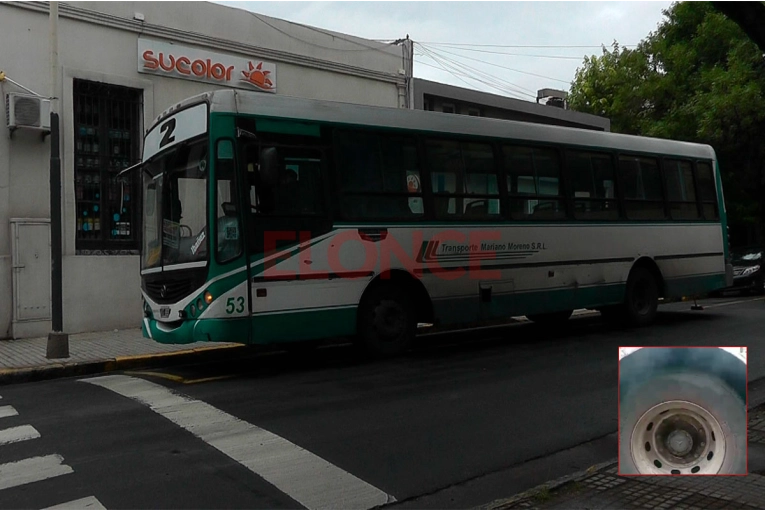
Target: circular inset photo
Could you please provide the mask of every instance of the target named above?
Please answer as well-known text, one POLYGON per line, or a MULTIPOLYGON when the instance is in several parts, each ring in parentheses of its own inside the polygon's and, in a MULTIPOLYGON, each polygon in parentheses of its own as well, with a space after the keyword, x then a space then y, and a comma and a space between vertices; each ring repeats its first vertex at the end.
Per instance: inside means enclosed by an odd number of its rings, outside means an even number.
POLYGON ((747 442, 747 390, 746 347, 622 347, 619 351, 619 475, 725 475, 746 474, 747 442))

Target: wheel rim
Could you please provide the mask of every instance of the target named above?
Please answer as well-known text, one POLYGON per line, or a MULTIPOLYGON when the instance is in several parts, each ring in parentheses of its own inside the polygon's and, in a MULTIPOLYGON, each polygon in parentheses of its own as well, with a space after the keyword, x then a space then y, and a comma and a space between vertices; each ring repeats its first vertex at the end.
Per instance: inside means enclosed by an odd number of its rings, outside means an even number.
POLYGON ((375 329, 378 333, 381 340, 385 342, 391 342, 398 339, 405 333, 407 320, 406 312, 397 302, 387 300, 379 303, 375 309, 373 322, 375 329))
POLYGON ((726 451, 726 437, 717 419, 705 408, 690 402, 676 400, 662 403, 653 407, 643 414, 634 427, 631 437, 631 454, 639 474, 720 474, 726 451))

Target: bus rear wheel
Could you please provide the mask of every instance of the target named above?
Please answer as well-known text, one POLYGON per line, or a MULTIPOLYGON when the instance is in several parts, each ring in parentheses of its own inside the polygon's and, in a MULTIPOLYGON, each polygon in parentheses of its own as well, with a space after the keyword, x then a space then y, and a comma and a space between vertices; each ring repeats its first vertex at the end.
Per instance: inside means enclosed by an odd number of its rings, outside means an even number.
POLYGON ((721 474, 746 474, 746 406, 733 389, 715 375, 691 370, 674 370, 658 374, 620 396, 619 473, 626 474, 659 475, 682 474, 716 475, 721 474))
POLYGON ((649 325, 654 321, 657 314, 659 293, 658 285, 652 273, 646 267, 635 267, 631 272, 628 278, 625 297, 624 310, 627 320, 630 325, 639 327, 649 325))
POLYGON ((360 343, 367 353, 376 356, 392 356, 406 351, 411 345, 416 334, 417 324, 412 301, 408 294, 400 287, 387 283, 379 283, 369 290, 363 297, 359 306, 358 333, 360 343))

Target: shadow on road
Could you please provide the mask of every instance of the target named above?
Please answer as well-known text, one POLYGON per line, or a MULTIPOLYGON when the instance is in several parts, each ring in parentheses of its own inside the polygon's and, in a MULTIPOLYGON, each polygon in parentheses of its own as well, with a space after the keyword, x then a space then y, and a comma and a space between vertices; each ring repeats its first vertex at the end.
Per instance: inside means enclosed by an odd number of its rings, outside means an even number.
POLYGON ((348 342, 335 341, 317 348, 291 352, 253 347, 231 359, 176 367, 165 371, 192 382, 229 378, 266 378, 297 372, 309 372, 369 366, 379 370, 390 364, 433 362, 438 363, 518 356, 538 356, 572 347, 590 349, 616 348, 620 345, 636 345, 643 336, 646 345, 671 345, 678 332, 693 324, 703 324, 703 330, 718 321, 724 320, 723 316, 711 313, 667 310, 659 313, 655 324, 648 328, 633 329, 607 323, 598 314, 572 318, 563 327, 553 328, 526 322, 464 330, 419 335, 413 350, 394 359, 376 360, 367 358, 348 342))

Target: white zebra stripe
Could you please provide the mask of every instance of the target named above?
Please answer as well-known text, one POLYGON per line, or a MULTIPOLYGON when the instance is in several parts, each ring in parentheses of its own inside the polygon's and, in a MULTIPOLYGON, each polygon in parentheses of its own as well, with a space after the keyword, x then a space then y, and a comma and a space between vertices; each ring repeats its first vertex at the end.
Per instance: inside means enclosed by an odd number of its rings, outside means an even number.
POLYGON ((18 415, 18 412, 11 406, 0 406, 0 418, 9 417, 18 415))
POLYGON ((72 473, 73 469, 63 463, 63 457, 56 454, 30 458, 15 462, 0 464, 0 490, 27 484, 67 474, 72 473))
POLYGON ((93 496, 87 497, 49 507, 43 510, 106 510, 106 508, 102 505, 98 499, 93 496))
POLYGON ((299 446, 275 434, 232 416, 206 403, 174 392, 158 384, 120 374, 86 379, 80 381, 106 388, 119 394, 148 405, 150 409, 180 426, 249 469, 310 510, 343 508, 364 510, 395 501, 394 497, 386 493, 299 446))
POLYGON ((40 433, 33 427, 29 425, 20 425, 22 426, 13 427, 6 429, 0 431, 0 445, 8 444, 38 438, 40 437, 40 433))

